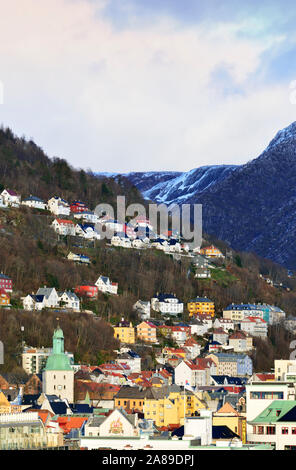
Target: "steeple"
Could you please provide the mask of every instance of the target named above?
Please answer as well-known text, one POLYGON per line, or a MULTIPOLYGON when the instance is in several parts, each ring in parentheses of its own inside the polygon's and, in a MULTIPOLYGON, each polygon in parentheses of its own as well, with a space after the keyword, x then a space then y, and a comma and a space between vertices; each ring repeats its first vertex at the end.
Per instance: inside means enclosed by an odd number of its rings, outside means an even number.
POLYGON ((62 330, 58 323, 58 325, 53 335, 53 350, 52 354, 48 357, 46 365, 45 370, 72 370, 70 363, 69 358, 64 352, 64 336, 62 330))

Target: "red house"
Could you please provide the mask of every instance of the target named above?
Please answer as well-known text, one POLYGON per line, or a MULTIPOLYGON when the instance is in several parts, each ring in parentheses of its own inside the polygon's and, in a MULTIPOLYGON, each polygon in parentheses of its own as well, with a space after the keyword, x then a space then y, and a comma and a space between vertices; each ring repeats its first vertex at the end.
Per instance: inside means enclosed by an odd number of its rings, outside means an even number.
POLYGON ((12 283, 12 279, 6 275, 2 273, 0 275, 0 289, 2 289, 6 292, 12 292, 12 287, 13 289, 12 283))
POLYGON ((82 284, 84 285, 76 286, 76 287, 74 290, 74 291, 78 296, 82 297, 86 297, 92 299, 93 299, 97 298, 98 294, 98 287, 94 285, 82 284))
POLYGON ((70 209, 72 213, 81 213, 89 211, 88 207, 82 202, 80 201, 73 201, 71 205, 70 204, 70 209))

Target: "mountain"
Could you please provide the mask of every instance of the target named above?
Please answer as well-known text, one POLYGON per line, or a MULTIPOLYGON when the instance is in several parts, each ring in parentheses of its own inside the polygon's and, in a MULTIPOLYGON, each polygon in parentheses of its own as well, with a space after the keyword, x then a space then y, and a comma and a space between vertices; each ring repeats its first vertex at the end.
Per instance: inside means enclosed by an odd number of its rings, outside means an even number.
POLYGON ((157 202, 174 203, 203 203, 203 230, 227 242, 236 250, 254 251, 261 256, 269 258, 291 269, 296 269, 296 252, 294 247, 296 228, 296 121, 283 130, 279 131, 263 153, 257 158, 243 165, 238 166, 228 165, 200 167, 185 173, 164 172, 146 173, 132 173, 125 175, 142 192, 143 196, 157 202))
POLYGON ((98 173, 99 176, 112 177, 116 180, 121 176, 126 177, 142 194, 145 199, 167 204, 174 203, 181 204, 187 202, 206 191, 210 186, 214 185, 219 181, 227 177, 238 166, 234 165, 218 165, 214 166, 205 166, 191 170, 187 172, 159 171, 145 172, 132 172, 123 174, 109 173, 98 173))

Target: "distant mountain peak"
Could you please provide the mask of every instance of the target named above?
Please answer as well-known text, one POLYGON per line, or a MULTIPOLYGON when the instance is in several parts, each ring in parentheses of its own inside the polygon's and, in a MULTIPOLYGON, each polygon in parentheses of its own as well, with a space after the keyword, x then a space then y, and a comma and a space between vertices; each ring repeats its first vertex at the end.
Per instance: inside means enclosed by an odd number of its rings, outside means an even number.
POLYGON ((279 131, 277 133, 273 139, 271 141, 268 146, 266 150, 270 150, 281 144, 286 143, 290 141, 296 140, 296 121, 293 122, 293 123, 279 131))

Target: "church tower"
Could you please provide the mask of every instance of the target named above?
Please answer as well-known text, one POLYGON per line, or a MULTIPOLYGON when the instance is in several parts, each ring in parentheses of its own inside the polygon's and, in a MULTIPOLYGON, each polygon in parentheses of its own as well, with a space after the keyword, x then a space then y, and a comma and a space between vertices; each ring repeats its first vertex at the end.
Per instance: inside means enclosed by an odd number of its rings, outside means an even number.
POLYGON ((64 337, 62 329, 58 326, 53 335, 53 349, 52 354, 48 357, 45 369, 44 369, 42 377, 42 383, 43 393, 50 395, 56 395, 63 399, 67 399, 69 403, 74 403, 74 371, 71 366, 68 356, 64 352, 64 337))

